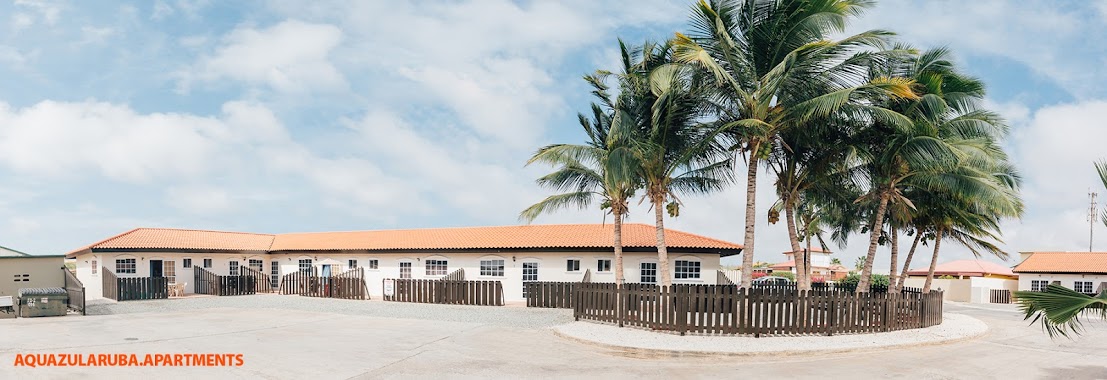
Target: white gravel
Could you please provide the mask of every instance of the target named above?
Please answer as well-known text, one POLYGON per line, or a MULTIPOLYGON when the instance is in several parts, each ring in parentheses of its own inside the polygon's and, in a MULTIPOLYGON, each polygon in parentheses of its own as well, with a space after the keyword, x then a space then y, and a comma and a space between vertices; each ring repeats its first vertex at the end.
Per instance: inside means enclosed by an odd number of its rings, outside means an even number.
POLYGON ((824 336, 778 337, 713 336, 697 335, 680 336, 675 334, 654 332, 641 329, 581 321, 553 327, 557 335, 579 341, 622 348, 679 353, 704 354, 753 355, 773 354, 782 355, 840 352, 943 343, 978 337, 986 333, 989 328, 983 321, 961 314, 945 313, 941 325, 924 328, 883 333, 824 336))
MULTIPOLYGON (((110 301, 89 301, 87 315, 122 314, 177 311, 216 308, 245 308, 280 309, 329 312, 341 314, 381 317, 479 323, 518 328, 541 328, 573 322, 572 310, 516 307, 470 306, 406 303, 375 300, 348 300, 287 295, 263 294, 240 296, 196 296, 163 300, 133 301, 118 302, 110 301)), ((272 317, 280 318, 279 312, 275 312, 272 317)))

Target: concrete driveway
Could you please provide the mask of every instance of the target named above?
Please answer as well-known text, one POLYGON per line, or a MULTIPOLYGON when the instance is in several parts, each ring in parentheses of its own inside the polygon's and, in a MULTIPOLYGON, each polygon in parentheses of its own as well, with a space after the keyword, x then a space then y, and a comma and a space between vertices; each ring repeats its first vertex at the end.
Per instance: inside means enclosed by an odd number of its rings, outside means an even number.
MULTIPOLYGON (((880 378, 994 378, 1013 379, 1036 378, 1077 379, 1107 378, 1107 323, 1089 323, 1087 333, 1073 341, 1064 338, 1052 341, 1036 326, 1027 326, 1013 307, 970 307, 950 303, 946 310, 971 315, 988 323, 992 330, 982 338, 953 344, 857 353, 796 357, 719 357, 651 355, 589 345, 561 339, 544 327, 513 327, 512 323, 467 322, 345 314, 317 311, 263 308, 218 308, 80 317, 0 320, 0 378, 197 378, 303 378, 322 379, 377 378, 759 378, 771 377, 835 379, 880 378), (12 367, 16 353, 243 353, 243 367, 56 367, 40 368, 12 367)), ((417 305, 439 313, 441 305, 417 305)), ((516 309, 511 315, 527 317, 516 309)), ((387 309, 390 304, 373 306, 387 309)))

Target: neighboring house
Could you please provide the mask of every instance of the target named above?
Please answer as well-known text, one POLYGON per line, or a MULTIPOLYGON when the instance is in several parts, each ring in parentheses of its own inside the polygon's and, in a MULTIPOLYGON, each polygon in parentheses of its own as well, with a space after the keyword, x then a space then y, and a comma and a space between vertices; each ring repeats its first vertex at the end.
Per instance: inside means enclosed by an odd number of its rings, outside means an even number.
MULTIPOLYGON (((823 250, 819 248, 812 248, 811 253, 811 272, 813 277, 836 281, 846 277, 848 274, 848 269, 841 265, 832 263, 831 252, 823 250)), ((769 267, 770 273, 782 271, 796 273, 796 256, 800 255, 803 251, 782 253, 787 256, 788 261, 775 264, 769 267)))
POLYGON ((30 256, 29 254, 2 246, 0 246, 0 257, 21 257, 30 256))
MULTIPOLYGON (((1018 275, 1006 266, 983 260, 956 260, 936 265, 931 287, 935 289, 942 289, 945 293, 945 299, 950 301, 980 303, 989 303, 992 290, 1004 290, 1013 291, 1018 290, 1018 275), (955 278, 940 278, 946 276, 955 278)), ((905 282, 905 287, 923 287, 929 270, 929 266, 909 270, 905 282)))
MULTIPOLYGON (((202 267, 218 275, 238 274, 241 267, 250 267, 271 276, 272 285, 276 287, 281 276, 314 267, 322 274, 336 274, 357 267, 364 267, 370 296, 381 297, 384 278, 436 279, 463 267, 468 280, 497 280, 503 283, 505 301, 524 300, 523 281, 581 281, 586 271, 590 271, 592 282, 614 282, 613 263, 613 229, 611 224, 579 224, 575 225, 540 225, 310 233, 266 234, 159 228, 138 228, 70 252, 68 256, 76 259, 78 278, 85 284, 90 298, 102 297, 101 277, 104 267, 120 277, 168 277, 171 283, 187 283, 186 292, 193 292, 193 267, 202 267)), ((667 228, 666 237, 673 283, 715 284, 721 257, 740 254, 741 245, 667 228)), ((632 283, 659 283, 655 228, 644 224, 624 224, 623 229, 625 281, 632 283)))
POLYGON ((1012 271, 1019 274, 1019 290, 1042 291, 1050 284, 1057 284, 1087 294, 1096 294, 1107 290, 1107 252, 1019 252, 1022 260, 1012 271))
POLYGON ((64 287, 64 255, 44 256, 32 255, 5 247, 0 247, 0 296, 17 296, 20 288, 51 287, 64 287))

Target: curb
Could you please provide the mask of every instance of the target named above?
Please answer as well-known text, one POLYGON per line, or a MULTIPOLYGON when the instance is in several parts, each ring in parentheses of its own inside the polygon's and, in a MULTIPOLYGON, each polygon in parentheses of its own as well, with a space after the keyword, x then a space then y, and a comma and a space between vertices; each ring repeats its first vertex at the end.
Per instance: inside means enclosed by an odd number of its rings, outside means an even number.
MULTIPOLYGON (((920 342, 907 342, 885 345, 850 348, 809 349, 793 350, 735 352, 662 349, 623 346, 609 343, 594 341, 566 334, 558 330, 558 326, 550 327, 555 336, 571 341, 593 346, 619 350, 634 356, 707 357, 749 357, 782 356, 794 357, 815 354, 836 354, 861 353, 894 349, 898 349, 944 345, 968 341, 987 335, 991 328, 984 324, 984 330, 963 336, 920 342)), ((982 323, 979 319, 962 314, 956 314, 982 323)), ((722 338, 727 336, 717 336, 722 338)))

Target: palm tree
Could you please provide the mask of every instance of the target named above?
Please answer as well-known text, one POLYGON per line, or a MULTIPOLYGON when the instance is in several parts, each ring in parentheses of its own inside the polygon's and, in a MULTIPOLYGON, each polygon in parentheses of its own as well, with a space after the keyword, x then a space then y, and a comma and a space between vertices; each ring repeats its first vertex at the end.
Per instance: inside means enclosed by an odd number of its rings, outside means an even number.
POLYGON ((635 176, 639 178, 654 212, 660 276, 665 287, 672 284, 664 232, 664 213, 674 217, 679 215, 680 193, 698 194, 719 190, 730 180, 730 160, 723 155, 724 151, 716 138, 717 132, 702 121, 708 116, 710 89, 703 75, 690 67, 671 61, 672 47, 668 44, 645 43, 642 48, 631 51, 620 41, 625 70, 619 77, 620 94, 616 103, 611 134, 627 141, 637 166, 635 176))
MULTIPOLYGON (((871 213, 870 242, 858 291, 867 291, 869 277, 889 205, 918 209, 911 198, 909 189, 915 188, 922 192, 937 192, 956 199, 971 199, 975 197, 987 197, 988 207, 1002 217, 1018 217, 1021 213, 1021 203, 1017 195, 1018 178, 998 142, 1006 134, 1006 126, 996 114, 977 107, 984 94, 983 84, 978 80, 964 76, 954 71, 946 49, 934 49, 907 59, 892 59, 873 69, 873 75, 880 77, 895 75, 913 78, 917 99, 886 99, 884 106, 910 118, 911 125, 889 125, 880 121, 872 123, 865 139, 870 159, 866 169, 871 189, 861 200, 875 205, 875 211, 871 213)), ((952 230, 935 230, 936 246, 940 246, 941 235, 952 230)), ((943 198, 937 196, 937 203, 944 203, 943 198)), ((900 50, 911 50, 901 46, 900 50)))
POLYGON ((1067 336, 1069 331, 1078 334, 1082 331, 1082 323, 1080 317, 1089 314, 1097 314, 1102 319, 1107 320, 1107 290, 1094 297, 1057 285, 1050 284, 1044 292, 1020 291, 1013 293, 1024 314, 1024 320, 1040 321, 1044 329, 1052 338, 1058 335, 1067 336))
POLYGON ((891 112, 862 104, 861 99, 877 94, 912 98, 909 81, 896 78, 865 78, 865 66, 885 53, 862 51, 867 48, 884 46, 891 32, 870 31, 835 41, 829 39, 830 34, 843 32, 849 18, 858 15, 870 2, 859 0, 714 0, 709 3, 701 0, 693 9, 693 30, 689 35, 677 34, 674 40, 677 60, 697 65, 712 74, 720 93, 717 101, 720 126, 730 131, 736 149, 747 155, 745 227, 742 286, 751 286, 755 241, 756 181, 760 161, 768 156, 781 131, 806 126, 813 120, 846 111, 856 114, 864 112, 876 119, 906 121, 891 112))
POLYGON ((633 176, 635 165, 634 159, 623 142, 613 137, 610 132, 613 115, 611 98, 603 81, 605 74, 601 72, 584 78, 595 88, 593 92, 606 107, 593 103, 591 121, 584 114, 578 114, 578 118, 589 139, 587 143, 582 145, 556 144, 541 148, 526 164, 541 162, 557 166, 557 170, 536 180, 539 185, 566 192, 548 197, 521 212, 520 219, 529 223, 540 215, 557 209, 575 206, 583 209, 589 207, 596 198, 602 199, 601 207, 613 215, 615 283, 620 287, 624 282, 622 231, 623 218, 629 213, 628 201, 639 187, 639 181, 633 176))

